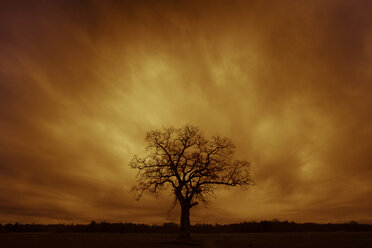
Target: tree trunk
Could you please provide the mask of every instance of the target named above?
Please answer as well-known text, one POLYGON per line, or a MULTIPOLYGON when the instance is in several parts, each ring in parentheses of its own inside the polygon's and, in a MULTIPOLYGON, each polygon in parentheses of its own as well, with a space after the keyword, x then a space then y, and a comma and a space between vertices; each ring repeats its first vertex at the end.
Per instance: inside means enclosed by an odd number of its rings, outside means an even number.
POLYGON ((187 204, 182 204, 181 206, 181 210, 180 229, 180 234, 178 238, 181 239, 186 239, 190 238, 190 209, 191 207, 187 204))

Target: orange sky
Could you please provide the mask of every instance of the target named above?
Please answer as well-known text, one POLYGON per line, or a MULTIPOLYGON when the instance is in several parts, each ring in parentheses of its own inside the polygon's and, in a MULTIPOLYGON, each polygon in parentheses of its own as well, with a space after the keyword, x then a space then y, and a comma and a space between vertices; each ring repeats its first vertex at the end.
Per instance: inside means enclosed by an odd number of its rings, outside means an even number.
POLYGON ((86 1, 14 1, 0 2, 0 223, 14 222, 59 223, 85 223, 91 220, 151 223, 178 221, 178 209, 167 216, 172 201, 166 193, 156 198, 148 194, 138 203, 130 189, 135 183, 135 172, 127 166, 134 154, 141 154, 145 146, 145 131, 166 126, 179 126, 189 123, 197 125, 209 136, 217 134, 232 138, 237 148, 236 157, 250 161, 256 186, 247 191, 238 190, 220 191, 208 207, 198 206, 191 213, 191 222, 226 223, 277 218, 305 222, 341 222, 353 220, 372 224, 372 100, 372 2, 367 0, 268 1, 86 1))

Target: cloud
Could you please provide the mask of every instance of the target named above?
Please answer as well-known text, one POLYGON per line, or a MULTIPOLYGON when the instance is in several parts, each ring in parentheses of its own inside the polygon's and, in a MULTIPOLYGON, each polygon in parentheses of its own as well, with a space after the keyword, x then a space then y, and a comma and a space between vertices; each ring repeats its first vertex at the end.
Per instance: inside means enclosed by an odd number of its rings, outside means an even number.
POLYGON ((192 212, 195 222, 224 222, 279 217, 284 219, 304 221, 343 221, 345 216, 362 221, 371 221, 367 208, 372 206, 372 202, 367 200, 370 193, 371 157, 371 104, 369 98, 372 62, 370 1, 316 1, 305 3, 287 0, 279 2, 241 1, 186 2, 156 1, 137 2, 94 1, 88 4, 71 2, 55 3, 37 2, 30 4, 5 1, 0 11, 0 152, 1 222, 88 222, 92 219, 160 223, 168 219, 177 220, 177 211, 167 218, 166 212, 171 205, 165 193, 159 200, 147 195, 142 202, 134 202, 129 189, 135 182, 135 173, 127 165, 134 154, 143 152, 145 132, 157 127, 190 123, 198 125, 208 135, 218 134, 232 138, 237 148, 236 156, 250 161, 257 186, 247 191, 221 191, 211 203, 208 218, 202 206, 192 212))

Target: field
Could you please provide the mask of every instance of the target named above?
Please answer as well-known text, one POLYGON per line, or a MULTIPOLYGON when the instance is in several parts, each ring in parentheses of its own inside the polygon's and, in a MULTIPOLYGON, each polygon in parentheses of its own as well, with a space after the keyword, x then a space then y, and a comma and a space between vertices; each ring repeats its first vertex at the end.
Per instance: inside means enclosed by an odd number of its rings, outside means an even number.
POLYGON ((126 234, 116 233, 112 234, 108 233, 4 233, 0 234, 0 247, 21 247, 34 248, 52 247, 56 248, 69 247, 85 247, 94 248, 103 247, 107 248, 126 247, 134 248, 163 247, 223 247, 232 248, 236 247, 259 248, 290 248, 294 247, 303 248, 329 248, 372 248, 372 232, 312 232, 310 233, 260 233, 238 234, 193 234, 193 239, 191 243, 185 244, 175 242, 177 235, 173 234, 126 234))

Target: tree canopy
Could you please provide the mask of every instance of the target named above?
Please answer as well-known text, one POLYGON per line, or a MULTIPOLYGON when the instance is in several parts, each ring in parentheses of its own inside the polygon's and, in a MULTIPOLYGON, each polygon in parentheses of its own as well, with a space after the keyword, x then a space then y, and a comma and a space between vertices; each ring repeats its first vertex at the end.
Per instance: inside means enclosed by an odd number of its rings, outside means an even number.
POLYGON ((171 127, 147 132, 146 139, 147 145, 146 150, 147 154, 143 157, 134 156, 130 164, 131 167, 138 170, 138 184, 135 188, 138 193, 139 199, 146 190, 156 194, 161 190, 167 188, 173 188, 176 199, 180 204, 185 220, 181 219, 181 230, 185 221, 186 229, 189 224, 189 209, 201 202, 207 203, 214 194, 215 189, 219 186, 249 186, 254 184, 249 171, 249 163, 245 161, 235 160, 233 157, 235 147, 230 139, 223 137, 217 136, 207 139, 197 127, 192 125, 187 125, 181 128, 175 128, 171 127))

